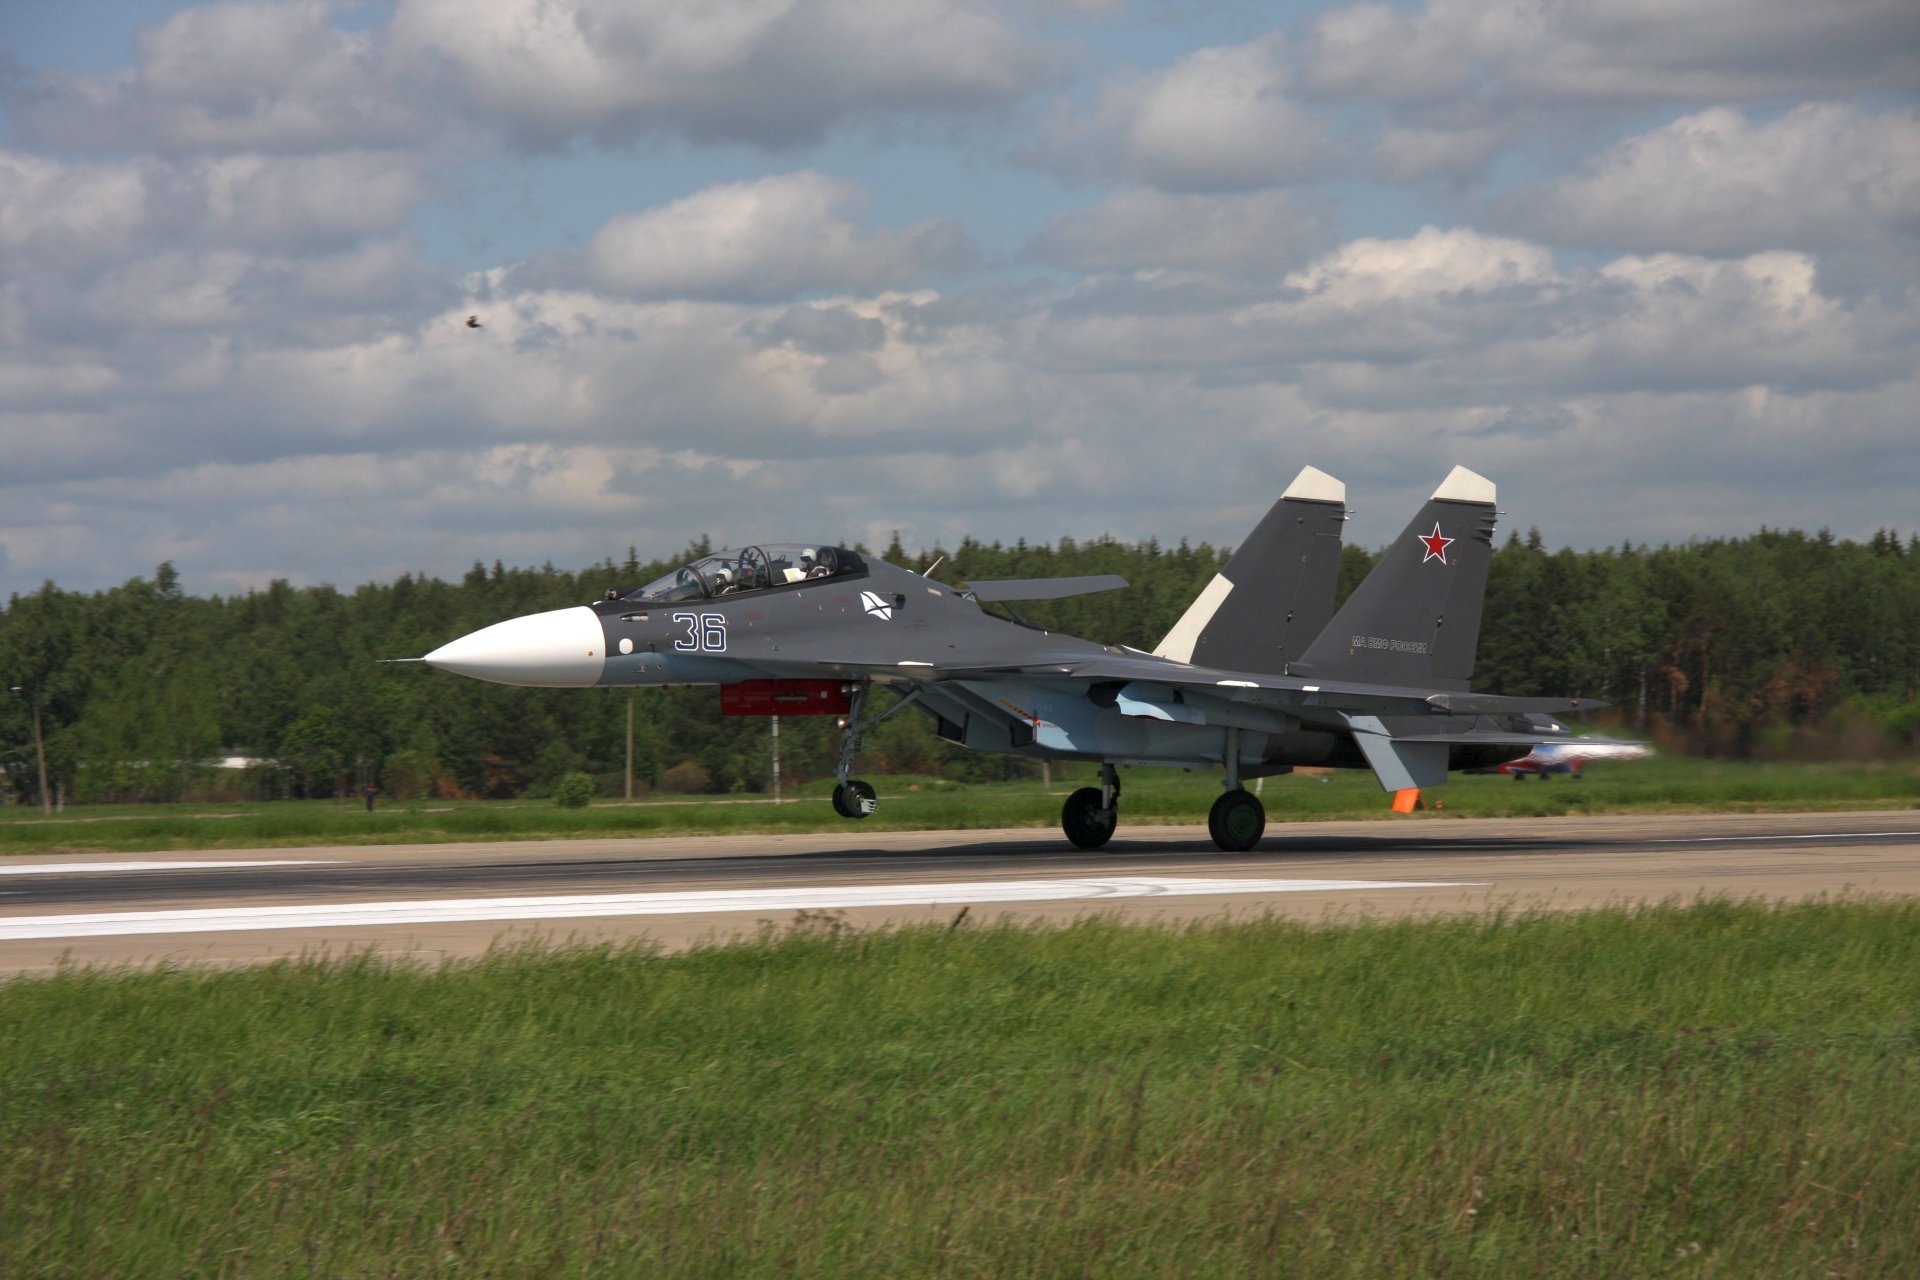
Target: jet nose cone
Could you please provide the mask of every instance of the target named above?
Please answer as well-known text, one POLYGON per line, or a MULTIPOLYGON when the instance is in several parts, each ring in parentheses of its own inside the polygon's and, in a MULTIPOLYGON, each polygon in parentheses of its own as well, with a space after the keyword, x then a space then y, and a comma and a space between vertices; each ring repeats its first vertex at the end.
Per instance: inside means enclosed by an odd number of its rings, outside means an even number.
POLYGON ((505 620, 464 636, 425 655, 424 662, 446 671, 503 684, 544 687, 591 687, 599 682, 605 665, 604 635, 599 618, 590 608, 578 606, 505 620))

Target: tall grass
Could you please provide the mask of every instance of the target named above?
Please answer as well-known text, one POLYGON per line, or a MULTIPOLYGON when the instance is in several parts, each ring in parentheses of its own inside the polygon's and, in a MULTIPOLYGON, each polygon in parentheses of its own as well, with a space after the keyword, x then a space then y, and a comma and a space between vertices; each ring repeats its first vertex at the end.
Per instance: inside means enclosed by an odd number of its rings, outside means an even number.
MULTIPOLYGON (((46 821, 33 809, 0 809, 0 855, 78 851, 140 851, 713 833, 978 829, 1008 827, 1057 828, 1065 792, 1091 780, 1091 770, 1056 767, 1051 790, 1036 781, 962 786, 933 778, 882 778, 880 812, 856 828, 833 814, 827 799, 831 783, 813 783, 778 807, 759 797, 732 796, 631 804, 603 800, 585 809, 561 809, 548 801, 393 803, 370 815, 355 805, 324 801, 233 805, 217 809, 95 806, 46 821)), ((1587 778, 1515 782, 1501 776, 1459 776, 1427 795, 1438 807, 1421 818, 1661 811, 1742 811, 1920 807, 1920 764, 1791 765, 1713 762, 1673 758, 1595 766, 1587 778)), ((1261 788, 1271 820, 1390 818, 1389 801, 1368 773, 1350 772, 1273 779, 1261 788)), ((1220 787, 1218 776, 1136 768, 1124 772, 1123 826, 1201 822, 1220 787)))
POLYGON ((1004 926, 856 934, 819 915, 754 944, 667 956, 610 948, 508 953, 427 973, 363 958, 223 972, 68 973, 0 985, 0 1274, 11 1276, 573 1276, 1920 1275, 1920 903, 1831 902, 1778 908, 1710 902, 1637 911, 1311 928, 1276 921, 1155 929, 1095 921, 1056 931, 1004 926))

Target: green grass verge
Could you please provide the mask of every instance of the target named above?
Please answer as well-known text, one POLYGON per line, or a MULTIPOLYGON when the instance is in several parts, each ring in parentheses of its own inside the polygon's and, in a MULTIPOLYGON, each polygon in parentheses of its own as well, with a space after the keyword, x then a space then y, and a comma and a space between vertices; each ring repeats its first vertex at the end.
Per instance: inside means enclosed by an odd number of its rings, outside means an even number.
POLYGON ((15 1276, 1435 1276, 1895 1276, 1920 1272, 1920 903, 1830 902, 1772 908, 1720 901, 1626 912, 1310 927, 1274 921, 1172 928, 1089 922, 1058 930, 1005 926, 853 934, 819 919, 759 943, 666 956, 613 948, 511 953, 427 972, 365 958, 217 972, 69 973, 0 984, 0 1274, 15 1276))
MULTIPOLYGON (((125 852, 316 845, 852 830, 830 810, 830 782, 803 787, 792 802, 775 806, 761 797, 716 797, 628 804, 604 800, 584 809, 563 809, 546 800, 398 803, 368 815, 354 802, 280 802, 218 806, 92 806, 45 819, 35 809, 14 806, 0 811, 0 856, 88 851, 125 852)), ((1458 776, 1427 794, 1445 807, 1418 819, 1663 811, 1791 811, 1920 807, 1920 764, 1781 765, 1665 759, 1594 766, 1587 778, 1516 782, 1503 776, 1458 776)), ((1093 777, 1091 769, 1056 769, 1051 791, 1036 781, 965 786, 931 778, 875 778, 883 803, 862 830, 956 830, 1011 827, 1057 828, 1064 795, 1093 777)), ((1347 771, 1269 779, 1261 789, 1271 822, 1323 819, 1389 819, 1388 800, 1368 773, 1347 771)), ((1124 771, 1123 824, 1201 823, 1220 786, 1218 776, 1142 768, 1124 771)))

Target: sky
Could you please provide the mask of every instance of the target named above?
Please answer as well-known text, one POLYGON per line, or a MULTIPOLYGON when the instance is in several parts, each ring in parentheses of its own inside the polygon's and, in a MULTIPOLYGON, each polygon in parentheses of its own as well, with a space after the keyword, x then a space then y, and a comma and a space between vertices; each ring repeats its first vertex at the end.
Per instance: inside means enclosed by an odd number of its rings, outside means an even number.
POLYGON ((1350 542, 1383 546, 1456 463, 1495 480, 1505 527, 1579 549, 1825 527, 1841 538, 1920 531, 1920 12, 1912 0, 1663 0, 1282 4, 1200 0, 261 0, 195 5, 148 0, 0 1, 0 594, 107 587, 171 561, 193 594, 462 574, 473 562, 563 566, 672 556, 702 535, 719 545, 817 540, 928 548, 972 537, 1238 542, 1303 465, 1347 483, 1350 542))

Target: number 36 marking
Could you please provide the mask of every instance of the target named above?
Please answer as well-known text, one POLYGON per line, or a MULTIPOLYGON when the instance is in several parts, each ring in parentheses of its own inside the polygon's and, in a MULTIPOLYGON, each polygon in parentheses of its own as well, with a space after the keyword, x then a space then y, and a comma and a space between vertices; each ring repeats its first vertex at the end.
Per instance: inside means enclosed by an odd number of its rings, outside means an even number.
POLYGON ((677 613, 672 616, 674 622, 684 627, 684 634, 674 641, 676 651, 724 653, 727 649, 727 621, 725 615, 717 613, 677 613))

